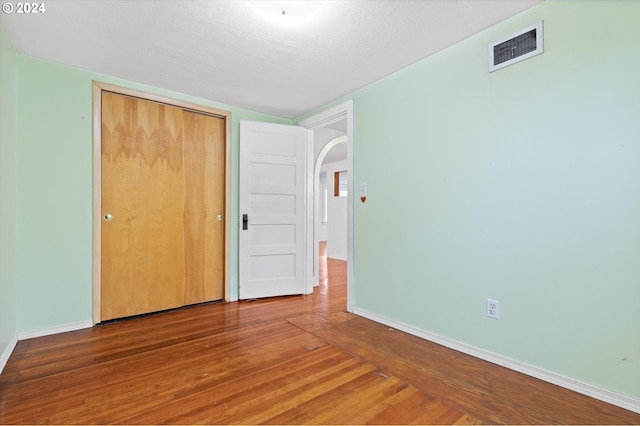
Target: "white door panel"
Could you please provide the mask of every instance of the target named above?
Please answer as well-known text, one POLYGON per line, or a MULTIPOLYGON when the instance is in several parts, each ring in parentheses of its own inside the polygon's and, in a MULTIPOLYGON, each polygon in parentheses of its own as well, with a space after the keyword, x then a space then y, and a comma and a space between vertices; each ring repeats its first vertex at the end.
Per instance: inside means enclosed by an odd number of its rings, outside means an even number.
POLYGON ((239 298, 244 299, 305 293, 305 229, 306 129, 299 127, 247 121, 240 121, 240 196, 239 205, 240 213, 239 264, 239 298))

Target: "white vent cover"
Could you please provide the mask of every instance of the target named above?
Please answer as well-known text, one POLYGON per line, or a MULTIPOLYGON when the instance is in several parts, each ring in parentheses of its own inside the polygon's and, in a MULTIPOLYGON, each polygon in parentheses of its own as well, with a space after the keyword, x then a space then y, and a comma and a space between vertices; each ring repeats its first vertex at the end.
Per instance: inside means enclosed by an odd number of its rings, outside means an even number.
POLYGON ((543 29, 542 20, 536 24, 526 28, 510 36, 490 44, 489 49, 489 71, 491 72, 537 55, 543 53, 543 29))

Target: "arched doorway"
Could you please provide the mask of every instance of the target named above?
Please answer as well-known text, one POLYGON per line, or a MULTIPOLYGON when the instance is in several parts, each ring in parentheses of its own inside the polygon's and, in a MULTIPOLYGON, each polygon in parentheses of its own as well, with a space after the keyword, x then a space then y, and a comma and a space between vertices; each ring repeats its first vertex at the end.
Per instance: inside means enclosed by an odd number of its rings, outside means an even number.
MULTIPOLYGON (((323 224, 323 218, 327 217, 328 204, 332 201, 331 197, 332 191, 328 188, 322 186, 320 178, 323 166, 326 162, 344 161, 346 165, 347 156, 346 154, 347 136, 339 136, 332 139, 325 144, 320 151, 314 165, 314 201, 313 226, 314 274, 315 280, 314 285, 318 285, 318 268, 320 257, 319 252, 320 242, 324 235, 321 231, 323 224), (331 160, 329 160, 330 153, 332 153, 331 160)), ((339 244, 344 246, 345 260, 346 260, 347 233, 342 231, 340 236, 333 234, 334 243, 339 244), (344 238, 344 241, 335 241, 335 238, 344 238)), ((343 222, 346 228, 347 213, 345 205, 343 212, 341 209, 337 210, 342 217, 333 217, 332 220, 330 216, 326 219, 330 220, 343 222)))

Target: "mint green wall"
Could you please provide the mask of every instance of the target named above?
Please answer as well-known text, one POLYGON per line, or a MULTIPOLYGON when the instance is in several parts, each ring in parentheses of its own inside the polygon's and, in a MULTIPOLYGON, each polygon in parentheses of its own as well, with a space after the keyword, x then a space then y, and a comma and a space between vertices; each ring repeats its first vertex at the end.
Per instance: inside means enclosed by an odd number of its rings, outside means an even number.
POLYGON ((16 187, 16 117, 15 113, 16 103, 16 55, 3 27, 0 24, 0 356, 8 348, 11 341, 16 335, 16 279, 15 256, 16 233, 15 229, 16 187))
MULTIPOLYGON (((17 258, 18 292, 17 315, 19 332, 91 320, 92 316, 92 79, 222 109, 232 112, 232 187, 237 189, 238 175, 237 171, 239 120, 244 119, 285 123, 289 121, 126 81, 17 54, 17 65, 19 84, 17 186, 17 223, 18 229, 17 258)), ((232 232, 231 258, 232 270, 232 297, 237 297, 237 233, 232 232)), ((238 197, 236 192, 232 191, 232 230, 237 228, 238 197)))
POLYGON ((625 395, 640 399, 640 38, 638 1, 555 1, 551 0, 352 94, 355 112, 355 184, 368 183, 367 203, 355 202, 355 307, 625 395), (488 70, 487 45, 544 19, 545 54, 490 74, 488 70), (500 300, 501 318, 496 320, 485 317, 487 297, 500 300))

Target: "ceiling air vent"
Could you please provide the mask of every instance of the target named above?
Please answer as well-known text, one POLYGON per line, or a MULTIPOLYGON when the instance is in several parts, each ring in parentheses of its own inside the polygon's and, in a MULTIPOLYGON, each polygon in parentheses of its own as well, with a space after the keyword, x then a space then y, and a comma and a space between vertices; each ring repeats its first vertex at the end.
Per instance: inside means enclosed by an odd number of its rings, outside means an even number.
POLYGON ((491 72, 529 58, 536 55, 543 53, 543 41, 542 20, 536 24, 530 27, 524 29, 506 38, 490 44, 489 49, 489 71, 491 72))

